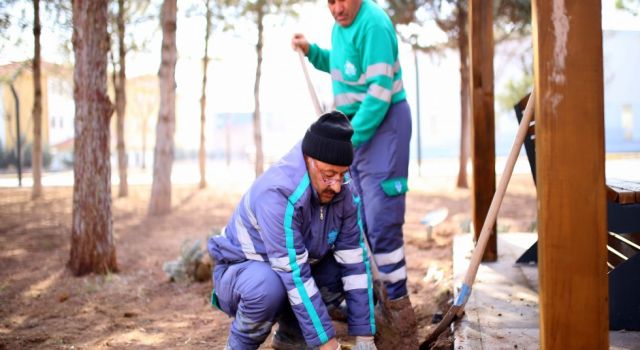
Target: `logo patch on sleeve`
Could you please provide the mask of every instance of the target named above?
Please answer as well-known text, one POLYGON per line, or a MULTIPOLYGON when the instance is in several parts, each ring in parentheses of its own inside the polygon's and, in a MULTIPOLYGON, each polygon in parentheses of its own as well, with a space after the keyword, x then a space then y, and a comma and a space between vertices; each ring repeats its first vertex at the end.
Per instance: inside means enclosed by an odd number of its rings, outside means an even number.
POLYGON ((352 77, 356 75, 356 68, 354 64, 347 60, 344 66, 344 70, 345 74, 352 77))

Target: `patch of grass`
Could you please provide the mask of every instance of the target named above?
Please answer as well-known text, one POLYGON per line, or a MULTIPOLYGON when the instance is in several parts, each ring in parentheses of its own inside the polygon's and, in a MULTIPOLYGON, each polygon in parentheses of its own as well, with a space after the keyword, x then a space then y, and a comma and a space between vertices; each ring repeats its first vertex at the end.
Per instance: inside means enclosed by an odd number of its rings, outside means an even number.
POLYGON ((105 276, 104 277, 104 283, 108 284, 109 283, 113 282, 119 279, 118 275, 116 274, 115 274, 109 270, 107 270, 107 272, 105 276))

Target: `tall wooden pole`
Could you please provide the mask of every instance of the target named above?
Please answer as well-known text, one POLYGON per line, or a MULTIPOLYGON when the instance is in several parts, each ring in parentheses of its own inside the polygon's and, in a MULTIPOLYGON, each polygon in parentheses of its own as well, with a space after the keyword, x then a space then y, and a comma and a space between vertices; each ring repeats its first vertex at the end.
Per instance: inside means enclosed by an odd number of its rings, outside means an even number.
MULTIPOLYGON (((493 63, 494 50, 493 29, 493 0, 471 0, 469 4, 470 36, 470 65, 471 77, 470 81, 471 95, 472 135, 471 140, 473 172, 472 191, 473 195, 472 204, 474 231, 475 239, 477 240, 481 230, 496 188, 495 161, 494 82, 493 63)), ((483 255, 483 261, 496 261, 497 257, 496 223, 483 255)))
POLYGON ((533 4, 533 23, 536 102, 536 120, 537 178, 539 219, 540 343, 541 349, 608 349, 608 291, 606 258, 607 228, 604 165, 604 127, 601 4, 600 0, 535 0, 533 4))
POLYGON ((456 21, 459 27, 458 40, 458 44, 460 64, 460 112, 461 121, 460 136, 460 147, 459 168, 457 182, 457 188, 468 188, 467 166, 469 158, 470 144, 470 116, 470 93, 469 48, 470 50, 468 27, 468 7, 462 2, 458 1, 456 4, 457 12, 456 21))

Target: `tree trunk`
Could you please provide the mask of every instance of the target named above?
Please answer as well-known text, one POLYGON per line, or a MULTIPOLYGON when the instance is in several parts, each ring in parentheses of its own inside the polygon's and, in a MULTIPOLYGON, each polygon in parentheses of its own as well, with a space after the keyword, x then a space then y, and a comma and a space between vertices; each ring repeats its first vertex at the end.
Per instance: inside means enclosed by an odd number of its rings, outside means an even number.
POLYGON ((161 15, 161 25, 163 33, 161 66, 159 72, 160 106, 156 130, 156 141, 154 153, 153 174, 153 181, 149 209, 149 215, 163 215, 169 213, 171 209, 171 174, 174 155, 175 109, 175 68, 177 59, 176 36, 177 22, 176 18, 177 12, 176 0, 164 0, 161 15))
POLYGON ((460 79, 461 123, 460 148, 459 169, 457 183, 457 188, 468 188, 467 169, 467 165, 469 157, 470 140, 469 119, 469 91, 470 87, 469 74, 469 41, 467 27, 467 10, 464 6, 458 5, 457 21, 459 30, 458 35, 458 44, 460 56, 460 79))
POLYGON ((33 118, 33 137, 32 160, 33 180, 32 195, 32 199, 40 198, 42 191, 41 177, 42 167, 42 139, 41 135, 42 123, 42 98, 41 75, 41 69, 40 38, 41 30, 39 10, 39 0, 33 0, 34 12, 34 28, 33 26, 34 42, 33 73, 34 87, 34 98, 32 114, 33 118))
POLYGON ((110 148, 110 118, 113 112, 113 107, 107 95, 107 56, 109 48, 109 36, 107 31, 108 11, 108 0, 73 0, 73 44, 75 56, 74 79, 75 118, 74 161, 74 185, 70 259, 68 265, 75 275, 82 275, 90 273, 103 273, 117 271, 116 252, 112 234, 110 148))
POLYGON ((115 99, 117 119, 116 127, 118 163, 119 181, 120 179, 118 197, 126 197, 128 193, 127 166, 127 158, 124 135, 124 128, 126 105, 126 52, 124 40, 125 30, 124 14, 125 10, 124 5, 124 0, 118 0, 117 30, 119 54, 119 66, 117 83, 115 85, 115 99))
POLYGON ((263 7, 259 7, 257 14, 258 36, 258 41, 256 47, 257 56, 256 79, 255 77, 254 93, 255 109, 253 118, 254 124, 255 159, 255 167, 256 177, 260 176, 264 170, 264 159, 262 145, 262 135, 261 130, 259 93, 261 73, 262 54, 263 44, 263 25, 264 11, 263 7))
POLYGON ((15 114, 16 124, 16 163, 18 179, 18 186, 21 187, 22 185, 22 152, 21 147, 23 139, 21 136, 20 117, 20 100, 14 85, 14 81, 10 81, 9 85, 14 101, 15 114))
POLYGON ((142 142, 142 162, 141 167, 144 171, 146 168, 146 162, 147 140, 147 133, 149 121, 149 117, 145 116, 143 117, 142 126, 142 136, 141 134, 142 142))
POLYGON ((205 46, 203 60, 203 70, 202 89, 200 102, 201 114, 200 143, 199 155, 200 175, 200 182, 199 187, 204 189, 207 185, 206 178, 206 149, 205 144, 206 106, 206 95, 207 73, 207 69, 209 61, 208 52, 208 47, 211 30, 211 22, 212 12, 210 6, 210 1, 206 0, 205 4, 206 6, 206 21, 205 46))

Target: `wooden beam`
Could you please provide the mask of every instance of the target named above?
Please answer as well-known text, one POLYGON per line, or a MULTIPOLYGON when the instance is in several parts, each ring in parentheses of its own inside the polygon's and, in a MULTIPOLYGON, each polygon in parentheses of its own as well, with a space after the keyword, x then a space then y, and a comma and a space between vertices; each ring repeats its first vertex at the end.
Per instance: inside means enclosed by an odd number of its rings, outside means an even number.
MULTIPOLYGON (((471 0, 469 4, 470 56, 470 70, 472 130, 471 140, 473 172, 472 191, 473 195, 472 202, 473 222, 476 241, 479 235, 496 189, 495 172, 495 152, 494 85, 493 59, 494 53, 493 26, 493 0, 471 0)), ((496 221, 491 236, 487 244, 482 261, 497 261, 496 221)))
POLYGON ((601 4, 600 0, 533 0, 534 64, 536 97, 536 139, 538 175, 540 308, 540 345, 542 349, 608 349, 608 290, 606 256, 607 228, 604 159, 604 127, 601 4))

